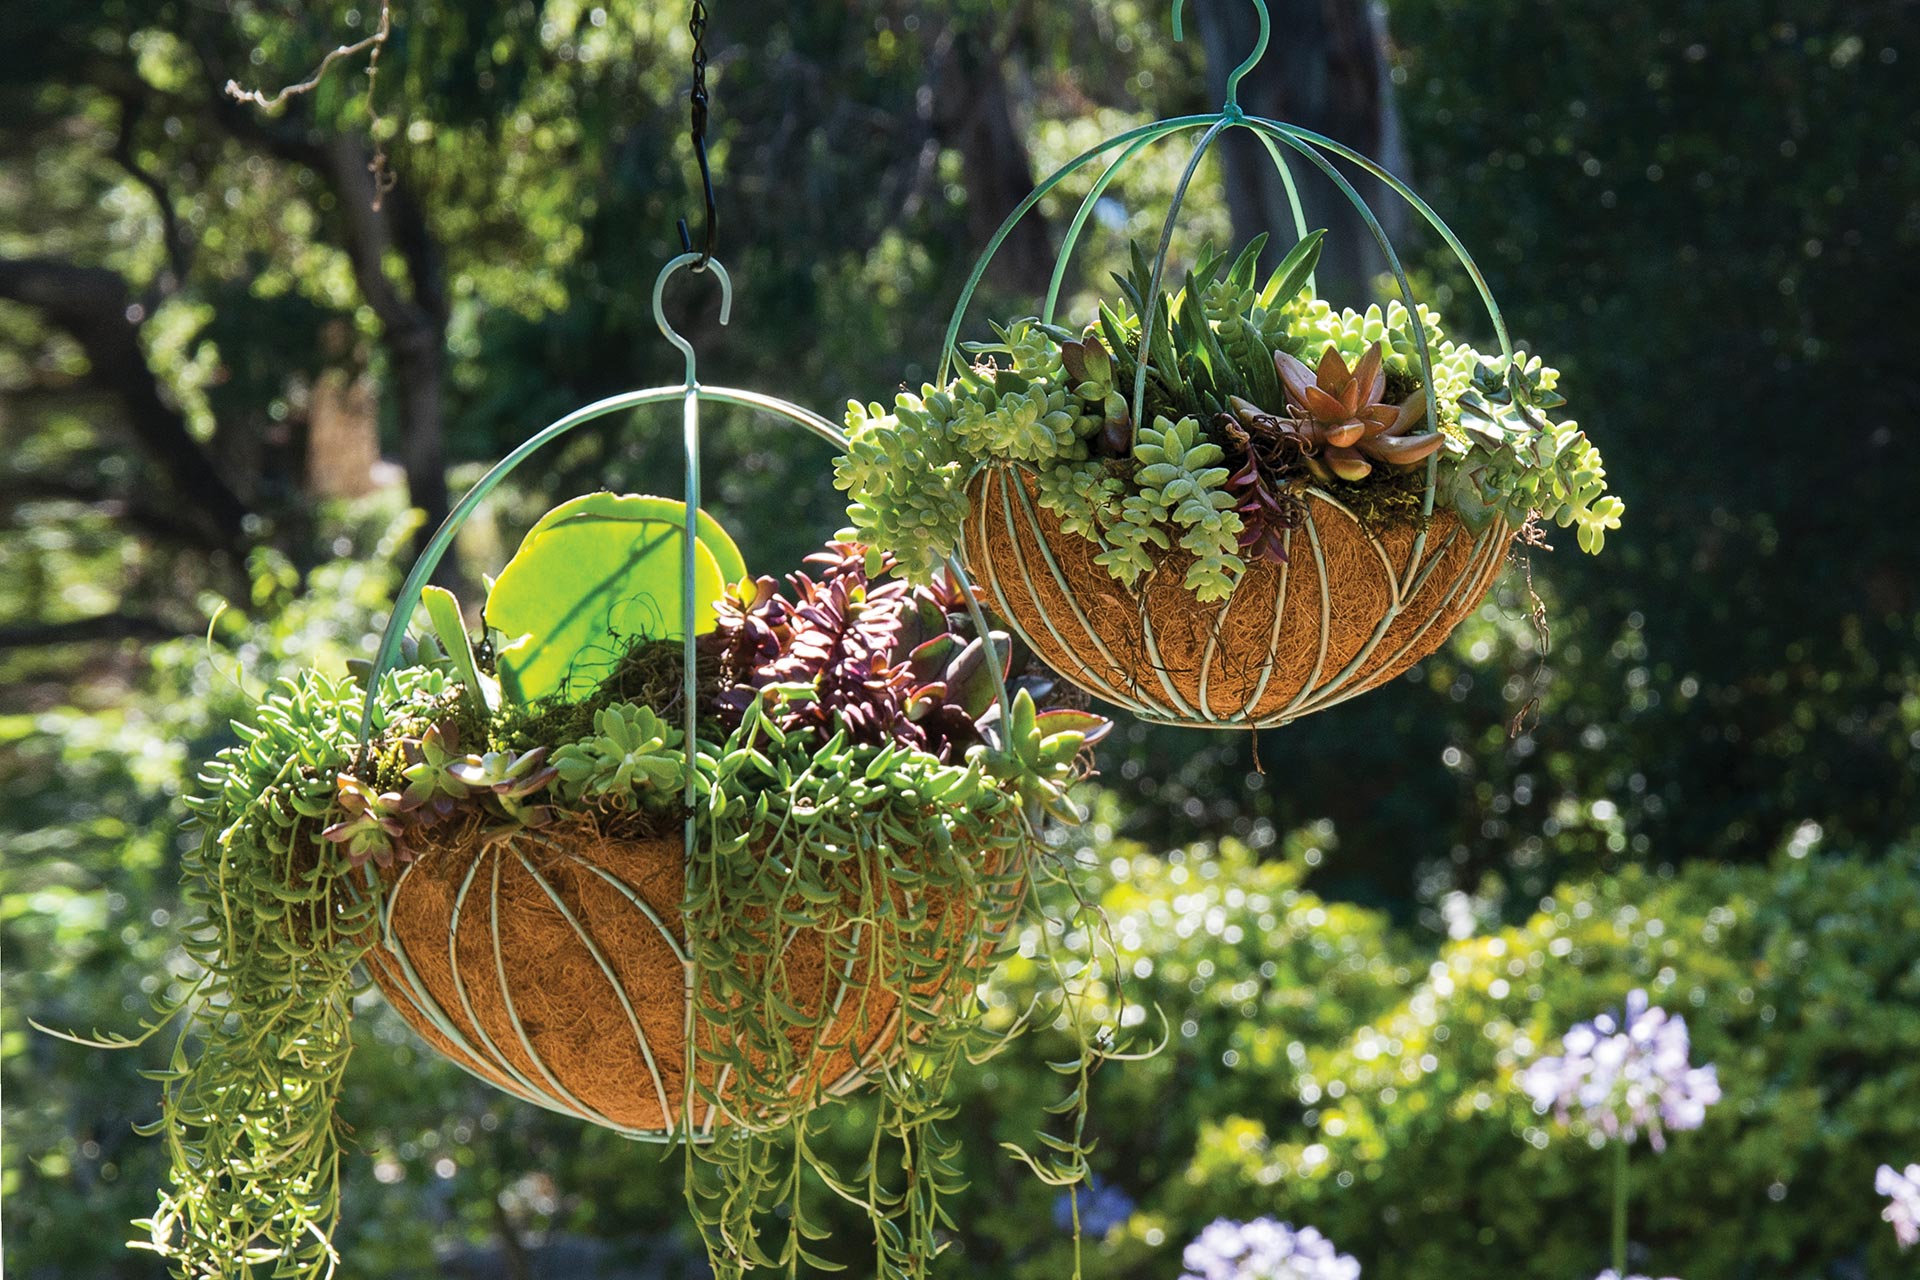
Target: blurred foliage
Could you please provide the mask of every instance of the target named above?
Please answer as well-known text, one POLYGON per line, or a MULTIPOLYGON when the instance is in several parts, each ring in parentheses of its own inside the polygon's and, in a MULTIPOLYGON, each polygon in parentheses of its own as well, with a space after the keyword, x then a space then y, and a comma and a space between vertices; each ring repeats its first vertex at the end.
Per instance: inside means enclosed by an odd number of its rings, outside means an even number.
POLYGON ((1154 857, 1108 847, 1106 906, 1135 966, 1129 998, 1156 1001, 1178 1028, 1177 1047, 1157 1064, 1102 1081, 1108 1180, 1137 1195, 1140 1213, 1103 1246, 1114 1276, 1171 1274, 1171 1247, 1142 1249, 1155 1232, 1172 1247, 1216 1217, 1276 1216, 1317 1226, 1360 1258, 1373 1280, 1486 1275, 1549 1278, 1592 1274, 1606 1255, 1611 1159, 1537 1115, 1511 1077, 1575 1022, 1619 1005, 1632 987, 1689 1020, 1696 1062, 1716 1062, 1726 1092, 1701 1131, 1672 1135, 1665 1153, 1634 1148, 1634 1269, 1701 1280, 1908 1275, 1868 1190, 1876 1165, 1906 1149, 1920 1123, 1920 851, 1906 845, 1866 859, 1830 851, 1810 823, 1766 864, 1728 868, 1697 863, 1672 876, 1636 869, 1554 891, 1528 921, 1429 950, 1409 950, 1377 913, 1330 905, 1297 888, 1309 853, 1323 851, 1324 832, 1289 838, 1289 861, 1255 864, 1235 844, 1154 857))
MULTIPOLYGON (((1834 1280, 1902 1274, 1869 1188, 1875 1163, 1909 1161, 1918 1108, 1913 816, 1920 811, 1920 615, 1911 300, 1920 294, 1920 13, 1905 0, 1676 0, 1665 5, 1391 0, 1396 92, 1415 183, 1478 254, 1517 338, 1550 356, 1635 516, 1602 560, 1531 554, 1553 641, 1543 657, 1520 570, 1447 646, 1394 686, 1261 738, 1201 735, 1131 725, 1110 740, 1093 875, 1128 958, 1127 996, 1159 1003, 1173 1039, 1162 1057, 1101 1072, 1097 1166, 1143 1208, 1089 1252, 1089 1275, 1165 1276, 1186 1236, 1220 1212, 1310 1219, 1379 1277, 1587 1275, 1599 1269, 1605 1163, 1574 1141, 1547 1143, 1508 1080, 1518 1057, 1642 983, 1686 1015, 1730 1092, 1703 1130, 1638 1165, 1637 1263, 1697 1280, 1834 1280)), ((403 444, 388 351, 350 263, 336 194, 219 107, 225 75, 274 88, 370 23, 365 3, 17 0, 0 11, 0 258, 54 255, 119 273, 160 388, 253 512, 238 548, 180 539, 190 516, 71 336, 25 306, 0 302, 0 605, 8 627, 131 613, 185 639, 0 648, 0 1065, 7 1258, 19 1275, 154 1276, 152 1260, 125 1252, 126 1220, 150 1211, 164 1161, 129 1126, 154 1114, 142 1053, 95 1054, 30 1033, 25 1021, 128 1031, 178 975, 178 794, 267 679, 369 651, 415 532, 392 483, 359 505, 316 504, 304 490, 304 430, 320 377, 371 377, 389 450, 403 444)), ((713 6, 714 151, 725 257, 741 287, 732 324, 719 328, 706 284, 676 281, 668 310, 700 347, 702 376, 824 408, 929 378, 947 312, 976 250, 966 155, 940 120, 980 80, 931 74, 961 55, 1000 71, 1035 176, 1134 122, 1203 107, 1198 43, 1166 40, 1164 5, 729 1, 713 6)), ((447 296, 447 448, 458 480, 579 402, 679 375, 645 302, 689 199, 684 13, 669 5, 402 5, 373 120, 350 67, 300 107, 318 127, 361 142, 375 129, 431 229, 447 296)), ((427 1053, 378 1002, 368 1002, 342 1111, 355 1126, 345 1196, 350 1275, 697 1274, 672 1158, 508 1101, 427 1053)), ((787 565, 838 520, 824 453, 713 414, 708 492, 759 570, 787 565)), ((495 566, 548 501, 601 485, 671 492, 680 466, 665 418, 581 432, 500 496, 462 540, 471 567, 495 566)), ((999 1155, 981 1155, 952 1271, 1053 1280, 1067 1266, 1049 1192, 999 1155)), ((1093 218, 1067 297, 1099 287, 1131 238, 1151 233, 1186 156, 1154 150, 1093 218)), ((966 1122, 1024 1142, 1053 1093, 1044 1032, 973 1077, 966 1122)), ((1409 235, 1419 281, 1473 339, 1462 279, 1433 243, 1409 235)), ((1198 176, 1179 246, 1230 238, 1213 164, 1198 176)), ((969 327, 1032 309, 1040 283, 990 276, 969 327)), ((1042 203, 1056 237, 1084 187, 1042 203)), ((1015 961, 995 991, 1011 1008, 1030 975, 1015 961)))

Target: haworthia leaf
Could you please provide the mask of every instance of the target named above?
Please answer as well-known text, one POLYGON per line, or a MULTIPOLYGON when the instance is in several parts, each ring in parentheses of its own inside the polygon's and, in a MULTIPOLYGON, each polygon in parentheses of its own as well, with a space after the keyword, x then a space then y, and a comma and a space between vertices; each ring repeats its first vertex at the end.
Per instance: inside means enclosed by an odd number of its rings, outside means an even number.
POLYGON ((456 675, 465 686, 468 700, 483 718, 497 706, 497 689, 478 669, 459 603, 453 593, 441 587, 429 585, 422 589, 422 601, 440 644, 453 661, 456 675))

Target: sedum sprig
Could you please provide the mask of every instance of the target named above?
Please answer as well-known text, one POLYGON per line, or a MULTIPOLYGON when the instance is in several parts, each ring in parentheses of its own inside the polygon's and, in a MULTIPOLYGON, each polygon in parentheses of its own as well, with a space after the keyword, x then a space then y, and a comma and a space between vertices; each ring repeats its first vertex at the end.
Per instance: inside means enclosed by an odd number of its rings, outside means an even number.
MULTIPOLYGON (((687 781, 683 731, 672 727, 648 707, 623 702, 596 711, 593 736, 560 747, 552 757, 560 795, 569 804, 596 802, 618 810, 636 809, 659 812, 681 801, 687 781)), ((705 770, 697 784, 704 790, 705 770)))
POLYGON ((1156 560, 1149 547, 1168 548, 1167 528, 1178 530, 1180 546, 1195 556, 1185 579, 1185 586, 1204 602, 1227 599, 1246 566, 1237 553, 1242 525, 1233 494, 1225 487, 1231 471, 1223 465, 1224 449, 1201 436, 1198 422, 1188 417, 1173 423, 1162 417, 1141 430, 1133 451, 1137 491, 1122 501, 1120 522, 1109 529, 1109 547, 1095 558, 1129 586, 1156 560))
POLYGON ((1474 365, 1470 387, 1457 398, 1459 435, 1452 449, 1458 459, 1453 474, 1455 504, 1472 524, 1496 513, 1516 525, 1535 515, 1564 527, 1575 526, 1579 546, 1591 555, 1602 549, 1606 532, 1618 528, 1625 508, 1621 498, 1606 493, 1606 471, 1600 454, 1572 419, 1555 422, 1544 413, 1565 403, 1554 387, 1558 373, 1522 351, 1505 369, 1485 359, 1474 365))

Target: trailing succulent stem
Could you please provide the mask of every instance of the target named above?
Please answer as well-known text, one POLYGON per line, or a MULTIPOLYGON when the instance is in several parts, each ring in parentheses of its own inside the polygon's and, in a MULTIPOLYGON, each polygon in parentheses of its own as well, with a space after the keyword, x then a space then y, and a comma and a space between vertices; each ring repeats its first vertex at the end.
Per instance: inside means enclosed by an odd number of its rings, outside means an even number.
MULTIPOLYGON (((652 838, 694 819, 681 915, 699 1019, 687 1047, 685 1114, 718 1117, 712 1142, 688 1142, 687 1198, 717 1274, 824 1266, 809 1198, 815 1180, 872 1211, 878 1275, 919 1278, 939 1251, 944 1200, 960 1186, 947 1083, 958 1061, 992 1050, 977 994, 1024 905, 1046 815, 1078 816, 1069 792, 1108 722, 1073 708, 1042 708, 1056 687, 1048 672, 1019 668, 1008 636, 972 634, 970 601, 951 580, 890 578, 891 558, 853 542, 832 542, 784 583, 746 577, 726 532, 709 521, 700 546, 734 581, 715 592, 713 625, 694 639, 697 742, 685 740, 684 643, 578 625, 589 606, 617 610, 627 598, 594 572, 585 602, 545 589, 565 576, 509 564, 514 607, 487 615, 557 619, 594 652, 591 690, 569 700, 577 662, 537 627, 513 638, 519 676, 501 684, 480 664, 451 594, 426 598, 434 634, 406 647, 410 666, 381 678, 368 745, 358 741, 363 685, 311 672, 275 688, 201 776, 203 794, 187 802, 204 836, 186 863, 187 895, 204 917, 188 944, 205 973, 146 1035, 184 1012, 155 1131, 168 1136, 173 1175, 142 1241, 193 1279, 255 1274, 314 1280, 334 1274, 341 1152, 334 1107, 348 1056, 356 969, 380 934, 382 901, 404 865, 426 856, 477 857, 522 834, 588 818, 608 838, 652 838), (880 1085, 874 1163, 856 1175, 832 1168, 815 1148, 821 1106, 864 1077, 880 1085), (812 944, 812 987, 793 942, 812 944)), ((1012 364, 980 429, 1034 452, 1100 433, 1103 424, 1055 417, 1068 392, 1043 385, 1058 356, 1051 338, 1028 325, 1001 335, 1012 364)), ((684 510, 662 500, 599 495, 561 509, 594 517, 535 528, 566 533, 565 556, 613 562, 645 532, 641 578, 673 576, 652 531, 676 532, 684 510), (592 545, 601 526, 619 545, 592 545)), ((1203 505, 1219 481, 1219 451, 1170 426, 1148 464, 1168 467, 1157 502, 1203 505)))
POLYGON ((1298 243, 1263 284, 1255 278, 1262 236, 1233 257, 1204 248, 1177 292, 1150 299, 1152 271, 1137 245, 1132 269, 1093 323, 1076 332, 1025 319, 995 327, 996 341, 966 347, 974 362, 945 386, 900 393, 892 406, 849 404, 849 451, 836 465, 836 484, 853 495, 848 512, 860 537, 895 554, 909 579, 926 582, 957 549, 972 477, 984 466, 1018 466, 1032 475, 1038 500, 1068 533, 1098 544, 1097 562, 1129 586, 1178 550, 1192 556, 1183 583, 1202 602, 1227 599, 1250 561, 1285 559, 1285 534, 1303 518, 1302 491, 1320 486, 1371 520, 1417 520, 1423 503, 1405 501, 1412 476, 1437 456, 1440 498, 1475 528, 1497 518, 1516 528, 1538 517, 1577 527, 1580 546, 1595 553, 1624 510, 1619 498, 1608 496, 1599 453, 1572 421, 1554 422, 1556 372, 1523 353, 1506 365, 1444 338, 1439 317, 1422 305, 1416 317, 1398 303, 1337 312, 1307 289, 1324 237, 1318 230, 1298 243), (1128 398, 1143 373, 1144 396, 1138 422, 1128 398), (1141 370, 1143 316, 1154 315, 1141 370), (1421 358, 1422 338, 1432 359, 1432 387, 1421 358))
MULTIPOLYGON (((320 832, 337 815, 336 782, 355 756, 362 695, 357 683, 308 672, 269 691, 250 724, 235 724, 240 743, 217 754, 200 775, 201 792, 186 801, 202 839, 183 861, 186 899, 201 916, 185 943, 203 973, 184 999, 162 1008, 146 1037, 178 1018, 178 1040, 161 1080, 161 1117, 141 1132, 167 1134, 171 1178, 136 1245, 166 1255, 182 1277, 212 1278, 252 1272, 302 1278, 332 1276, 338 1262, 328 1238, 340 1212, 341 1142, 333 1110, 350 1053, 351 997, 361 988, 354 969, 372 938, 375 902, 351 888, 349 851, 320 832)), ((390 675, 383 684, 381 727, 398 712, 437 704, 448 690, 441 672, 417 668, 390 675)))

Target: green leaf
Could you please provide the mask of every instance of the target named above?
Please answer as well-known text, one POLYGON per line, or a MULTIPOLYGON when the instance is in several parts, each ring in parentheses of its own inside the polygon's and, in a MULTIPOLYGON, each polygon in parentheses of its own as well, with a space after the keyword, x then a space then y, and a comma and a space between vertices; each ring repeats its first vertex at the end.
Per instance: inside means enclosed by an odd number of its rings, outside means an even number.
POLYGON ((1260 295, 1259 302, 1267 308, 1283 306, 1297 296, 1316 267, 1326 232, 1324 228, 1311 232, 1293 247, 1279 265, 1260 295))
MULTIPOLYGON (((504 636, 496 661, 503 694, 523 703, 551 695, 583 692, 611 672, 628 640, 677 638, 681 633, 684 504, 664 498, 598 492, 557 506, 534 525, 495 583, 486 605, 486 623, 504 636)), ((696 632, 714 628, 713 607, 727 583, 747 576, 739 551, 718 524, 703 512, 698 517, 695 582, 696 632)))
POLYGON ((484 718, 497 705, 497 689, 479 671, 458 601, 451 591, 430 585, 422 589, 422 600, 436 635, 453 662, 457 678, 465 685, 468 698, 484 718))

